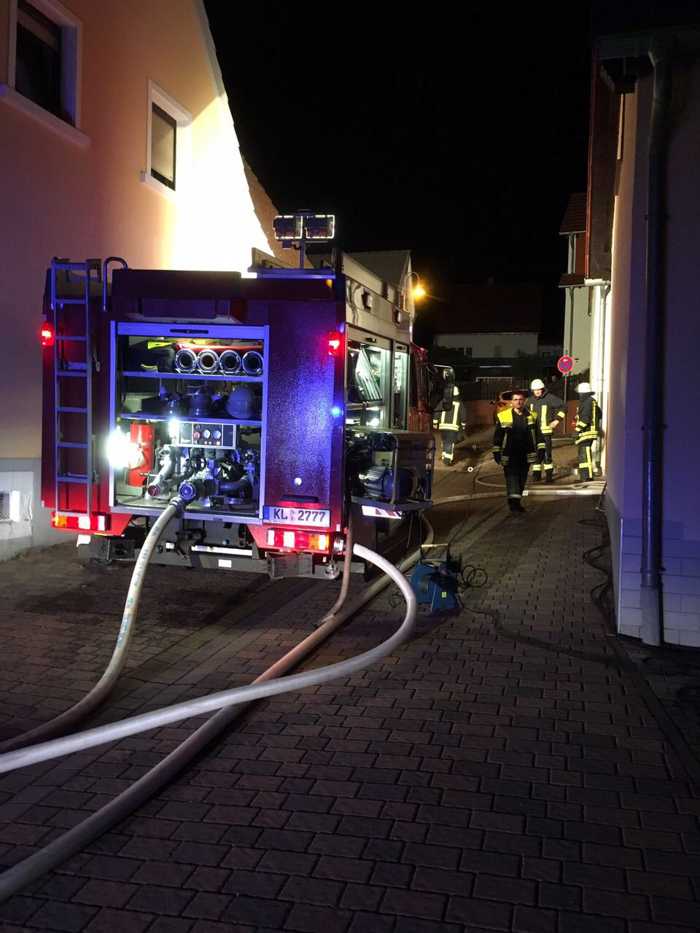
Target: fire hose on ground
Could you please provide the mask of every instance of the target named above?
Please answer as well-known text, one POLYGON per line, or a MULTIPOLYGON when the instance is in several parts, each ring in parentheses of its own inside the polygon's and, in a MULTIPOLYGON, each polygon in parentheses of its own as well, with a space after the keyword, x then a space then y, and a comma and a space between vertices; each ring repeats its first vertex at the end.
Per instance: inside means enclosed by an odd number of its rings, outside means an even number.
MULTIPOLYGON (((391 653, 411 636, 416 620, 416 599, 404 573, 421 558, 420 548, 407 557, 397 568, 379 555, 358 544, 352 545, 352 530, 350 526, 340 595, 323 618, 318 628, 264 672, 250 685, 222 692, 70 736, 0 755, 0 773, 57 757, 214 710, 219 710, 163 760, 113 800, 69 831, 0 876, 0 903, 64 862, 127 817, 176 776, 257 699, 321 684, 356 673, 391 653), (406 600, 406 613, 398 630, 380 645, 350 659, 296 675, 281 676, 296 666, 393 580, 406 600), (350 580, 351 552, 377 566, 385 574, 344 607, 350 580)), ((146 565, 165 526, 181 506, 174 500, 172 514, 161 516, 163 522, 156 532, 156 524, 149 535, 152 540, 137 582, 135 568, 129 592, 131 598, 131 624, 121 636, 128 641, 137 608, 146 565)), ((451 496, 433 503, 440 505, 490 496, 451 496)), ((433 533, 430 523, 425 520, 428 532, 423 545, 432 541, 433 533)), ((80 706, 84 716, 86 707, 80 702, 68 714, 80 706)), ((124 663, 125 651, 120 654, 120 670, 124 663)), ((91 693, 105 680, 106 673, 91 693)))
POLYGON ((366 589, 346 607, 340 608, 349 584, 350 553, 346 559, 347 568, 335 612, 329 612, 319 627, 258 677, 251 685, 222 692, 140 717, 130 717, 126 731, 113 732, 119 723, 12 752, 0 756, 0 772, 111 741, 117 738, 217 709, 216 713, 161 762, 112 801, 42 849, 15 865, 0 876, 0 902, 4 901, 71 857, 129 815, 178 774, 256 699, 324 683, 355 673, 389 654, 412 635, 416 617, 416 600, 410 585, 402 573, 418 559, 419 552, 410 556, 397 568, 371 550, 355 544, 352 552, 377 566, 385 575, 366 589), (380 645, 351 659, 296 675, 281 676, 298 664, 348 619, 381 591, 391 580, 398 586, 406 601, 406 613, 399 629, 380 645))
POLYGON ((133 570, 117 640, 109 663, 97 684, 77 703, 53 719, 31 730, 0 743, 0 754, 42 741, 63 733, 86 717, 102 704, 112 691, 125 664, 132 635, 134 630, 147 566, 160 537, 171 519, 181 513, 183 506, 182 499, 174 498, 154 524, 144 542, 133 570))

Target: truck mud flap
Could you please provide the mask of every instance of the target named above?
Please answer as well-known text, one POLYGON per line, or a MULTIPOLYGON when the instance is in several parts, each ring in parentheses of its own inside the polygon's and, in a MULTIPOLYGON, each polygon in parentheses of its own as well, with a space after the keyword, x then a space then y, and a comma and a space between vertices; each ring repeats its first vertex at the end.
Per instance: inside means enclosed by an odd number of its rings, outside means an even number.
POLYGON ((127 538, 92 535, 88 545, 80 544, 78 550, 81 559, 103 563, 110 563, 114 561, 121 561, 130 562, 135 561, 137 541, 127 538))
POLYGON ((314 577, 314 563, 312 554, 300 553, 297 554, 281 555, 268 555, 267 560, 268 572, 271 579, 275 579, 287 577, 314 577))

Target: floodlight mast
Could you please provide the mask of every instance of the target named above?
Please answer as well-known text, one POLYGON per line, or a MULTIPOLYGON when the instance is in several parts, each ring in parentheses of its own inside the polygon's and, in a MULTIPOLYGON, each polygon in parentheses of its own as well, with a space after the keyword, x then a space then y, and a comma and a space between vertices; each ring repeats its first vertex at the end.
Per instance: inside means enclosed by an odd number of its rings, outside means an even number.
POLYGON ((281 242, 283 248, 293 248, 298 243, 300 269, 305 268, 306 250, 306 244, 310 241, 329 241, 333 239, 335 234, 335 215, 329 214, 320 214, 305 210, 298 210, 292 214, 278 215, 273 219, 273 227, 276 239, 281 242))

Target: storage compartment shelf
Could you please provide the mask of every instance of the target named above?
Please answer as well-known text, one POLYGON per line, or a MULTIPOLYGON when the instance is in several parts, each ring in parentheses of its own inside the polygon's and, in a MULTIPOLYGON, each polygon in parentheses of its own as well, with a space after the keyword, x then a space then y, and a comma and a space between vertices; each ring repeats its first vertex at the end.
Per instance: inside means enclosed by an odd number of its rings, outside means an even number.
POLYGON ((262 383, 264 380, 262 376, 251 376, 235 374, 230 375, 221 373, 209 374, 195 373, 160 372, 146 371, 121 371, 121 377, 172 380, 184 380, 193 382, 204 381, 227 382, 243 382, 262 383))
POLYGON ((160 415, 142 412, 123 412, 118 415, 119 420, 158 422, 168 422, 173 419, 201 424, 217 424, 228 423, 241 426, 262 427, 262 420, 253 420, 237 419, 228 417, 210 418, 168 414, 164 415, 160 415))
POLYGON ((163 331, 160 324, 112 323, 114 346, 112 357, 112 428, 109 440, 112 506, 135 514, 158 515, 176 494, 187 504, 186 518, 226 521, 260 522, 264 487, 267 392, 267 329, 229 324, 196 327, 196 339, 163 331))

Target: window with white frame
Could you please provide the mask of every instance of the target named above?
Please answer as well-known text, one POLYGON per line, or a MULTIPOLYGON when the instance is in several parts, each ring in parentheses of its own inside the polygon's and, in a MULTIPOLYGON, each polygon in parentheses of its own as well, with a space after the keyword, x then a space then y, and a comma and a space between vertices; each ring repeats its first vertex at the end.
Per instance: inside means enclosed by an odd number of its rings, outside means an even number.
POLYGON ((24 99, 44 111, 73 126, 79 125, 79 56, 81 23, 57 0, 11 0, 8 60, 8 86, 24 99))
POLYGON ((149 87, 147 145, 147 167, 141 178, 152 186, 170 193, 176 191, 179 186, 187 156, 187 129, 191 122, 191 115, 173 98, 151 81, 149 87))

